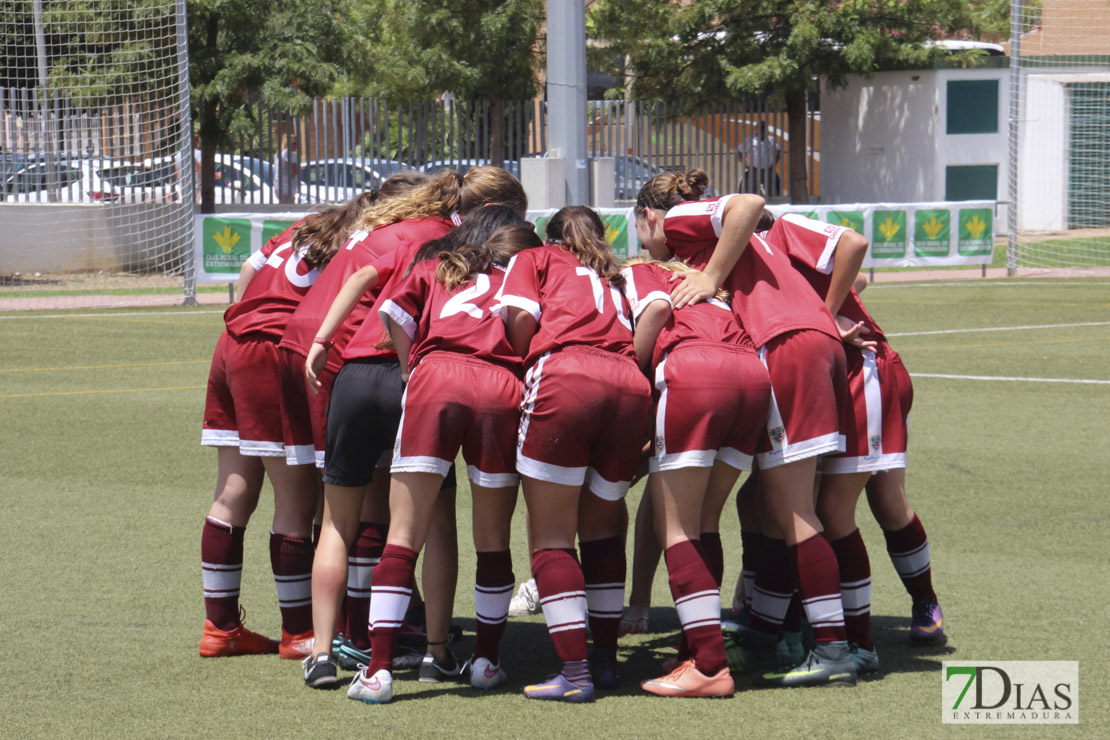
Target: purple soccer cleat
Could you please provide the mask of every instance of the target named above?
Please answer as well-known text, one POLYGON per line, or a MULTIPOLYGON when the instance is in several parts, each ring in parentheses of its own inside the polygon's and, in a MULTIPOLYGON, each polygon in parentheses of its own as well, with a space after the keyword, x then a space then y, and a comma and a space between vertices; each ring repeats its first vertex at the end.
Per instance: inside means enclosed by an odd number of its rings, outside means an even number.
POLYGON ((940 605, 935 602, 920 602, 914 604, 912 608, 912 614, 910 635, 911 641, 919 643, 932 643, 944 639, 943 614, 940 605))
POLYGON ((559 701, 573 703, 585 703, 594 701, 594 687, 592 683, 578 684, 567 679, 563 674, 559 673, 538 684, 526 686, 524 690, 525 697, 532 699, 559 701))

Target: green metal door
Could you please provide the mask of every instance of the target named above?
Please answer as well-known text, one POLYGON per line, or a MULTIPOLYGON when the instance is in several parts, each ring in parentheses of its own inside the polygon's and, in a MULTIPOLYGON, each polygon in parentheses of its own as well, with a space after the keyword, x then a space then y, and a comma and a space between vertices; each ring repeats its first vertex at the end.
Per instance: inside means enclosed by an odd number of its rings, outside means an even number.
POLYGON ((1110 227, 1110 82, 1070 84, 1070 137, 1069 146, 1068 227, 1072 229, 1110 227))

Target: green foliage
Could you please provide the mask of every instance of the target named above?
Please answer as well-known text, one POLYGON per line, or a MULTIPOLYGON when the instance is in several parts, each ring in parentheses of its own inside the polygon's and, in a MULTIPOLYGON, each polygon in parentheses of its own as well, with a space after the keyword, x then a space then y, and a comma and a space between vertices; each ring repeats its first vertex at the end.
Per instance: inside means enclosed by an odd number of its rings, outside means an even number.
POLYGON ((307 109, 313 96, 324 94, 336 81, 343 37, 338 4, 335 0, 189 0, 189 23, 190 77, 194 110, 201 112, 200 136, 206 142, 219 147, 237 136, 249 132, 253 124, 247 104, 249 96, 254 95, 264 104, 279 111, 297 113, 307 109))
POLYGON ((868 75, 882 68, 928 66, 944 58, 966 64, 975 64, 977 51, 954 55, 930 43, 938 38, 976 38, 999 31, 1005 24, 1003 0, 845 0, 831 3, 824 0, 705 0, 682 6, 666 3, 644 3, 639 0, 599 0, 591 8, 590 26, 598 37, 610 40, 613 59, 627 58, 634 73, 631 94, 641 98, 665 98, 696 106, 712 102, 723 95, 753 95, 809 89, 815 76, 826 76, 834 86, 843 84, 850 73, 868 75))
POLYGON ((476 98, 527 99, 535 95, 536 44, 544 14, 544 0, 347 0, 349 44, 345 64, 351 75, 351 88, 359 93, 379 97, 429 97, 437 92, 450 91, 463 100, 476 98))

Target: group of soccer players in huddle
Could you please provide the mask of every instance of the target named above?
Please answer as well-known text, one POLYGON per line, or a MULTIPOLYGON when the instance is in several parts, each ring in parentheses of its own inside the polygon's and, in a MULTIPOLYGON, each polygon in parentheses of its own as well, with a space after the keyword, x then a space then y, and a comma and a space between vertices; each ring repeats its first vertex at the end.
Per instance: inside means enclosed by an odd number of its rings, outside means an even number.
POLYGON ((868 243, 852 230, 795 216, 771 219, 760 196, 737 194, 703 200, 709 179, 702 170, 659 174, 642 187, 635 205, 636 231, 645 253, 620 263, 606 241, 602 220, 587 206, 564 207, 548 222, 544 241, 524 219, 527 202, 521 183, 499 167, 478 167, 463 175, 399 173, 374 192, 307 216, 247 260, 212 361, 201 442, 218 449, 218 483, 201 542, 206 618, 199 654, 206 657, 273 652, 302 662, 307 686, 335 687, 339 668, 357 668, 347 696, 372 704, 392 700, 394 668, 418 667, 422 682, 459 678, 485 690, 507 682, 498 652, 515 586, 509 535, 520 488, 526 504, 531 577, 561 669, 523 690, 528 698, 584 703, 619 684, 617 653, 626 581, 626 492, 640 473, 648 472, 636 552, 662 551, 682 632, 677 654, 641 689, 660 696, 719 697, 734 694, 732 671, 753 670, 760 685, 797 686, 849 683, 880 668, 870 634, 870 565, 853 516, 863 490, 887 539, 887 549, 913 600, 912 639, 931 642, 943 636, 942 616, 931 582, 928 540, 905 495, 906 421, 913 394, 908 373, 861 302, 856 281, 868 243), (239 604, 244 530, 258 502, 265 475, 276 497, 269 549, 282 617, 281 641, 246 630, 239 604), (448 647, 458 570, 454 462, 461 449, 472 491, 476 636, 472 656, 460 662, 448 647), (724 559, 719 517, 742 471, 753 471, 738 494, 743 551, 740 615, 722 631, 720 592, 724 559), (415 586, 415 566, 423 550, 421 589, 415 586))

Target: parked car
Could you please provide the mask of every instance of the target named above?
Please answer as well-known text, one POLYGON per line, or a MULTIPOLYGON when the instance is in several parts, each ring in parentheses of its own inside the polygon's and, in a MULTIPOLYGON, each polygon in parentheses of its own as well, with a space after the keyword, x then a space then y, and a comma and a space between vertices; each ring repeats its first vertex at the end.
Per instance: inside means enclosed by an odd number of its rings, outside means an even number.
POLYGON ((80 159, 66 159, 58 158, 52 164, 40 159, 26 163, 5 179, 3 185, 4 203, 51 203, 49 179, 52 166, 57 197, 53 202, 78 204, 85 203, 115 203, 120 201, 121 195, 104 174, 122 165, 115 160, 98 158, 80 159))
POLYGON ((394 160, 367 158, 331 158, 302 163, 299 188, 299 201, 305 203, 338 203, 345 202, 367 190, 379 188, 388 177, 396 172, 411 168, 405 163, 394 160))
MULTIPOLYGON (((433 175, 448 170, 452 170, 464 174, 472 168, 480 166, 489 166, 491 163, 489 159, 480 159, 470 158, 466 159, 436 160, 425 165, 418 169, 426 174, 433 175)), ((501 165, 515 177, 520 178, 520 164, 518 160, 507 160, 501 165)))
MULTIPOLYGON (((215 204, 270 204, 278 202, 270 183, 254 172, 243 163, 243 156, 217 153, 215 159, 215 204)), ((194 157, 197 167, 195 187, 195 201, 200 204, 201 196, 200 169, 200 150, 194 150, 194 157)))

